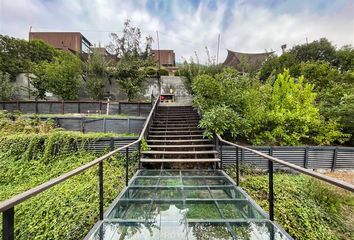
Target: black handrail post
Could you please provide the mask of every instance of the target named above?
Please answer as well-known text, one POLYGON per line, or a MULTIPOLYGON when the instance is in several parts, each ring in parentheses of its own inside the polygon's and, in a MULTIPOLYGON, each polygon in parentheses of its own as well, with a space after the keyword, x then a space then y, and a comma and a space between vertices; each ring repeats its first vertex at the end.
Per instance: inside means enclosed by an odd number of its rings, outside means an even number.
POLYGON ((104 179, 103 174, 103 161, 99 162, 99 214, 100 220, 103 220, 104 208, 103 210, 104 202, 104 187, 103 183, 104 179))
POLYGON ((274 190, 273 173, 273 161, 269 160, 268 159, 268 164, 269 182, 269 199, 268 197, 269 205, 269 216, 271 221, 274 221, 274 190))
POLYGON ((127 187, 128 185, 128 177, 129 179, 128 174, 128 169, 129 153, 129 147, 127 147, 126 150, 126 155, 125 170, 126 174, 125 179, 125 183, 127 187))
POLYGON ((2 231, 2 239, 5 240, 14 240, 14 207, 12 207, 3 212, 3 216, 2 231))
POLYGON ((220 142, 220 158, 221 168, 223 171, 223 154, 222 150, 223 146, 222 142, 220 142))
POLYGON ((139 141, 138 144, 138 169, 142 168, 140 166, 141 162, 140 164, 141 154, 141 141, 139 141))
POLYGON ((236 147, 236 183, 238 187, 240 185, 240 181, 239 166, 239 156, 238 158, 239 152, 238 147, 236 147))

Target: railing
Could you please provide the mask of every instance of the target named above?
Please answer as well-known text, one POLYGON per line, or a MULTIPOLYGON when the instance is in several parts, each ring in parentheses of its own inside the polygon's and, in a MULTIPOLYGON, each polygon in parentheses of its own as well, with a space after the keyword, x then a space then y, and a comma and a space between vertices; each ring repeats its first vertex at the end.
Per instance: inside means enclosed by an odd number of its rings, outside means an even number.
POLYGON ((279 159, 272 156, 272 149, 269 150, 269 154, 266 154, 253 149, 230 142, 225 140, 219 135, 214 135, 214 143, 216 148, 220 153, 221 165, 221 169, 223 165, 222 153, 223 149, 223 145, 229 145, 235 147, 236 155, 235 163, 236 165, 236 183, 238 187, 240 184, 240 168, 239 153, 238 155, 239 149, 251 152, 268 160, 268 170, 269 186, 268 184, 269 192, 268 198, 269 206, 269 219, 274 222, 274 184, 273 177, 274 171, 273 164, 276 163, 296 171, 307 175, 328 183, 349 191, 354 193, 354 186, 346 182, 318 173, 296 165, 279 159))
POLYGON ((104 192, 103 186, 104 180, 103 175, 103 161, 111 157, 115 154, 125 149, 125 185, 128 185, 129 178, 128 174, 129 152, 129 148, 137 144, 138 144, 138 168, 140 168, 140 144, 142 139, 147 137, 147 135, 158 105, 161 99, 158 97, 155 102, 146 120, 143 128, 138 139, 137 140, 122 147, 120 147, 98 158, 75 169, 56 178, 50 180, 38 186, 24 192, 4 201, 0 202, 0 211, 3 215, 2 232, 2 240, 12 240, 15 238, 14 233, 14 220, 15 206, 63 182, 85 171, 98 164, 99 166, 98 181, 99 179, 99 221, 103 220, 104 209, 103 208, 104 204, 104 200, 103 196, 104 192))

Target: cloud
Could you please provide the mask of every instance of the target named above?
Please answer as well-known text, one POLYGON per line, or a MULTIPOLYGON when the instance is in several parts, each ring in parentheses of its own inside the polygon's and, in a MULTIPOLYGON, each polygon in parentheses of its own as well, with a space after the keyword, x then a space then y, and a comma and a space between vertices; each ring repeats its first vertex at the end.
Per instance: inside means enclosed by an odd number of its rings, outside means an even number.
MULTIPOLYGON (((173 0, 169 1, 161 0, 137 0, 129 1, 99 0, 95 1, 73 0, 0 0, 0 33, 27 39, 29 27, 33 25, 33 31, 81 31, 91 42, 104 44, 108 43, 108 34, 113 31, 120 33, 124 21, 128 18, 132 20, 132 24, 140 27, 144 35, 149 34, 156 39, 156 30, 159 31, 160 49, 174 49, 177 55, 176 60, 181 61, 182 57, 188 59, 197 51, 200 62, 204 63, 207 58, 205 49, 207 45, 212 56, 216 56, 218 34, 221 35, 219 63, 223 61, 226 56, 226 49, 251 52, 261 52, 265 50, 279 50, 281 45, 285 43, 290 47, 295 44, 305 43, 306 39, 312 41, 324 36, 337 45, 354 44, 354 3, 350 0, 327 1, 321 0, 306 1, 262 0, 239 0, 235 1, 227 0, 223 1, 209 0, 173 0)), ((156 40, 153 47, 157 47, 156 40)))

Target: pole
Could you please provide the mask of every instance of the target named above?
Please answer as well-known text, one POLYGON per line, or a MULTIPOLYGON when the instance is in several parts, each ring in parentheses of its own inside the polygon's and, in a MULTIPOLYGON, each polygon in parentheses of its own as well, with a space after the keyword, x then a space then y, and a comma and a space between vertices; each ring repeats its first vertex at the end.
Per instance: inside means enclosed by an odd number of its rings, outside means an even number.
POLYGON ((159 39, 159 35, 158 31, 156 31, 157 37, 158 53, 158 74, 157 72, 158 80, 158 89, 160 95, 161 93, 161 78, 160 74, 161 62, 160 50, 159 39))
POLYGON ((217 55, 216 64, 218 64, 219 57, 219 53, 220 39, 220 34, 218 34, 218 38, 217 49, 217 55))

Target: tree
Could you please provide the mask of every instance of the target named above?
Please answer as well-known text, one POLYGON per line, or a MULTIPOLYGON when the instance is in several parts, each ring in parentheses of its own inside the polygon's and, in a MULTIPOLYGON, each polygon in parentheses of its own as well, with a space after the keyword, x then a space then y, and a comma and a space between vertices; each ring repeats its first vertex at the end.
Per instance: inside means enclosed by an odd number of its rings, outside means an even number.
POLYGON ((81 63, 80 59, 76 56, 70 53, 59 51, 53 62, 49 62, 43 61, 36 65, 34 73, 37 76, 33 79, 33 83, 37 83, 36 88, 39 86, 41 96, 43 96, 43 92, 49 91, 58 96, 64 100, 73 100, 78 98, 78 94, 80 85, 80 80, 82 72, 81 63))
POLYGON ((112 40, 108 47, 111 52, 117 54, 121 58, 116 70, 115 74, 120 90, 127 94, 128 101, 130 101, 138 96, 142 92, 144 85, 146 73, 145 69, 149 66, 152 66, 153 63, 149 55, 151 50, 152 39, 150 36, 146 37, 146 42, 142 44, 140 29, 136 27, 132 27, 128 19, 124 24, 123 36, 121 38, 116 34, 112 33, 111 38, 112 40))
POLYGON ((92 54, 90 54, 88 59, 84 64, 84 71, 86 75, 86 83, 88 91, 90 97, 96 100, 100 100, 104 98, 104 94, 105 94, 104 90, 108 79, 109 74, 108 71, 108 64, 110 64, 106 60, 103 54, 96 50, 94 50, 92 54))
POLYGON ((120 61, 117 67, 115 75, 116 75, 117 79, 119 85, 121 90, 127 95, 128 101, 130 101, 135 98, 139 96, 143 89, 146 76, 145 65, 146 64, 144 60, 138 57, 132 56, 124 56, 120 61))
POLYGON ((19 73, 29 73, 32 69, 33 65, 43 61, 51 62, 57 51, 54 48, 40 40, 35 40, 27 41, 10 37, 4 35, 0 35, 0 71, 8 73, 10 76, 10 78, 13 82, 19 73))
POLYGON ((0 90, 1 88, 0 95, 0 100, 4 101, 9 100, 12 98, 15 92, 15 88, 11 82, 10 81, 10 75, 6 73, 2 73, 0 70, 0 90))

